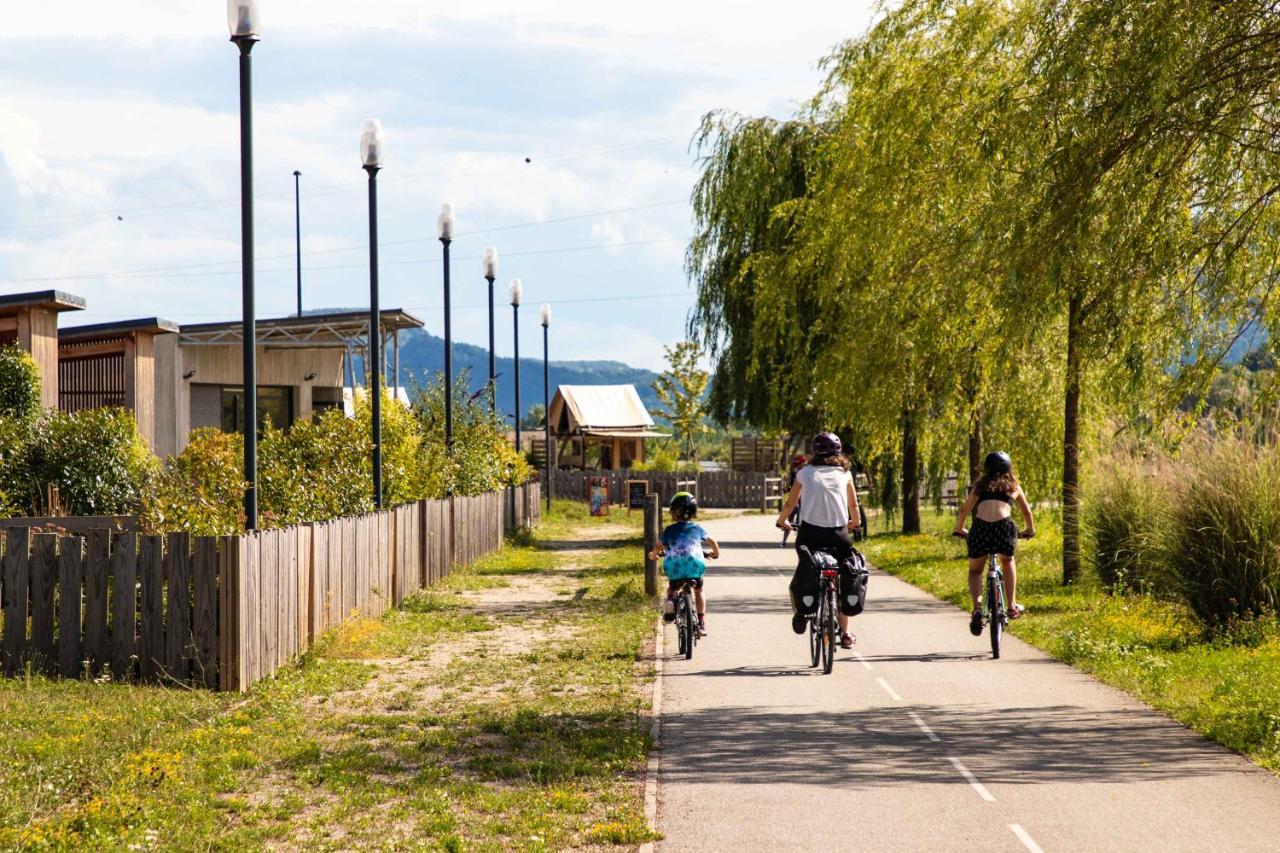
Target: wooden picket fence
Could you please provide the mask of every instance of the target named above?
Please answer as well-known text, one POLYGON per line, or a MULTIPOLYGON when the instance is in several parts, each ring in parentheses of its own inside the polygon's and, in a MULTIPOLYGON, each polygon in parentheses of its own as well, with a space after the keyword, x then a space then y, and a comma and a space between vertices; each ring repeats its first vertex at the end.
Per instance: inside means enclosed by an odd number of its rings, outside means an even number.
POLYGON ((461 566, 501 547, 506 533, 540 522, 540 486, 532 483, 503 492, 420 502, 366 515, 235 536, 193 537, 181 532, 158 536, 100 529, 83 536, 40 532, 25 526, 3 526, 3 557, 0 561, 0 655, 5 676, 31 670, 67 678, 108 676, 119 681, 173 682, 243 692, 309 648, 326 631, 353 617, 376 617, 461 566))
POLYGON ((660 472, 620 471, 579 471, 557 470, 555 474, 555 498, 586 500, 588 478, 600 476, 609 477, 611 501, 618 505, 626 500, 626 480, 644 480, 648 482, 650 492, 657 492, 664 502, 681 489, 694 491, 701 506, 713 508, 763 509, 768 492, 766 486, 767 474, 755 472, 721 471, 700 472, 696 474, 660 472), (690 480, 697 484, 691 489, 683 483, 690 480))

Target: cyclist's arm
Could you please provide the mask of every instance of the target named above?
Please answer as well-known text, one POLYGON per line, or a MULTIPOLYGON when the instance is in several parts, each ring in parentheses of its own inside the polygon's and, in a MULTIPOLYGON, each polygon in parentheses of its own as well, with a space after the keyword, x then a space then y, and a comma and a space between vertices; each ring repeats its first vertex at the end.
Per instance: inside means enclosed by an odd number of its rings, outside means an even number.
POLYGON ((789 517, 799 502, 802 488, 800 482, 796 481, 789 493, 777 519, 777 523, 780 524, 789 517))
POLYGON ((711 559, 718 559, 720 555, 720 549, 717 542, 713 538, 708 536, 702 540, 703 547, 707 549, 711 559))
POLYGON ((847 500, 849 508, 850 516, 848 524, 849 529, 857 529, 861 523, 861 515, 855 485, 851 476, 846 485, 847 500))
POLYGON ((977 502, 977 495, 976 491, 971 491, 965 501, 959 509, 955 528, 954 532, 958 534, 965 532, 965 521, 973 510, 977 502))
POLYGON ((1028 535, 1033 535, 1035 531, 1035 526, 1031 508, 1023 492, 1020 487, 1015 496, 1016 503, 1024 519, 1024 533, 1028 535))

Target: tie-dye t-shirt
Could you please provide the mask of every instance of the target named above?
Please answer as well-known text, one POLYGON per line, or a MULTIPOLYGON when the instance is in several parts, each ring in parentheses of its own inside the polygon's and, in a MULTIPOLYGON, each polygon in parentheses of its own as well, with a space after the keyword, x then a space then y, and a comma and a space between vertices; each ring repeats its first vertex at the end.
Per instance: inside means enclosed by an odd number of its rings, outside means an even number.
POLYGON ((702 541, 707 538, 707 533, 700 525, 690 522, 677 522, 666 527, 662 532, 661 541, 665 548, 663 570, 670 580, 682 580, 702 577, 706 570, 702 541))

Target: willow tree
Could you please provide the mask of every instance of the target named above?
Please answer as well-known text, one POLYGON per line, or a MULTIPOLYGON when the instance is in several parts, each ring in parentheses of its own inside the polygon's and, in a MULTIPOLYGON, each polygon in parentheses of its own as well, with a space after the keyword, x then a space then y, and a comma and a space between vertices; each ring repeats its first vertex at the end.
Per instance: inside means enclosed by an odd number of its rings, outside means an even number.
POLYGON ((1065 324, 1062 456, 1063 580, 1071 583, 1080 570, 1080 431, 1083 397, 1090 391, 1112 405, 1168 410, 1189 384, 1204 382, 1223 352, 1222 340, 1265 303, 1272 283, 1277 234, 1274 209, 1276 17, 1270 3, 1210 4, 1166 0, 1138 5, 1117 0, 1085 4, 1060 0, 1040 0, 1019 5, 1029 39, 1019 78, 992 107, 1002 158, 1017 165, 1018 180, 1005 184, 990 209, 1003 245, 990 246, 1010 265, 1003 299, 1018 307, 1019 320, 1032 331, 1065 324))
POLYGON ((820 269, 807 269, 782 281, 770 277, 780 270, 774 261, 787 257, 794 245, 794 225, 786 205, 806 196, 822 127, 808 118, 780 121, 716 111, 705 116, 694 141, 703 170, 691 197, 696 230, 687 252, 686 267, 699 293, 689 320, 689 336, 705 345, 715 365, 709 400, 710 412, 721 422, 744 421, 764 430, 805 434, 826 426, 826 411, 812 393, 812 376, 825 343, 815 325, 818 318, 814 298, 822 286, 820 269))

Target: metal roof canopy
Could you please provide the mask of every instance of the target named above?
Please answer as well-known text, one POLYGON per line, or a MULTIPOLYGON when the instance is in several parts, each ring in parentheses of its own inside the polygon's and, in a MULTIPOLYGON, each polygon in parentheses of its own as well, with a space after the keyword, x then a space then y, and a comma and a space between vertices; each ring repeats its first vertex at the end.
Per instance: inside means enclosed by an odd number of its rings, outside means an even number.
POLYGON ((23 308, 40 307, 56 311, 83 310, 86 306, 86 301, 81 297, 55 290, 0 295, 0 316, 13 316, 23 308))
MULTIPOLYGON (((369 326, 369 313, 348 311, 259 320, 256 324, 257 343, 268 348, 321 348, 360 349, 367 345, 369 326)), ((179 344, 185 346, 207 346, 240 344, 243 339, 243 323, 231 322, 182 325, 179 334, 179 344)), ((380 312, 381 326, 384 334, 393 334, 405 329, 423 328, 425 323, 402 309, 389 309, 380 312)))
POLYGON ((155 334, 175 333, 179 331, 179 325, 161 318, 154 317, 118 322, 110 322, 62 328, 58 330, 59 344, 85 343, 98 340, 122 337, 132 333, 141 332, 155 334))

